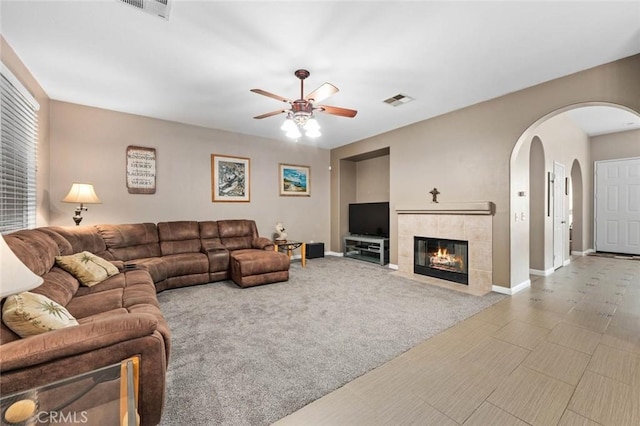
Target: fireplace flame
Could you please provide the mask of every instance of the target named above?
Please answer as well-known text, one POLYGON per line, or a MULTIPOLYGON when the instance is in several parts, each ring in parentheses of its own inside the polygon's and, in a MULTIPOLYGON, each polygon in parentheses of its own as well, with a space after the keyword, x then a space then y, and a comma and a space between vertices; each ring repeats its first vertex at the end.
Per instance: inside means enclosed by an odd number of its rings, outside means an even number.
POLYGON ((434 268, 444 268, 448 269, 450 268, 457 271, 464 271, 464 262, 462 258, 458 255, 449 253, 447 248, 438 248, 437 252, 433 252, 429 259, 429 265, 434 268))

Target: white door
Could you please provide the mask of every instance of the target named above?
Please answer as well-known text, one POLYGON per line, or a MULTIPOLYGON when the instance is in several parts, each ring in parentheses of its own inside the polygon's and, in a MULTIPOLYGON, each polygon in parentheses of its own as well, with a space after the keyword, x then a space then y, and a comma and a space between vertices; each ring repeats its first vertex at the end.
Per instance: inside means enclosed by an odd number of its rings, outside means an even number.
POLYGON ((595 162, 595 251, 640 255, 640 157, 619 160, 601 161, 595 162))
POLYGON ((563 164, 554 162, 553 198, 553 268, 557 269, 563 266, 564 258, 564 244, 565 226, 566 222, 564 205, 565 195, 565 169, 563 164))

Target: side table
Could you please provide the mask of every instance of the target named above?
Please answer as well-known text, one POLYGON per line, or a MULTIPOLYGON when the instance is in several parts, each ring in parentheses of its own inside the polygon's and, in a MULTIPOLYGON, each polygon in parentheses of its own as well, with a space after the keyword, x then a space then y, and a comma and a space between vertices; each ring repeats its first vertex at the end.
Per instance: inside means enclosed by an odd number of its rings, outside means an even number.
POLYGON ((294 249, 301 248, 301 263, 304 268, 306 265, 306 242, 290 241, 274 241, 274 251, 279 251, 279 247, 285 248, 290 260, 294 249))

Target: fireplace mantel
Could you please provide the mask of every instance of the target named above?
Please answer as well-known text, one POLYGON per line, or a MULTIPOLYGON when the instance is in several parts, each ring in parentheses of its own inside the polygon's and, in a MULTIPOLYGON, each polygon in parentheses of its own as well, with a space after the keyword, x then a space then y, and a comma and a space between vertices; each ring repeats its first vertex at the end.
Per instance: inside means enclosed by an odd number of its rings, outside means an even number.
POLYGON ((486 294, 492 290, 493 249, 493 235, 492 226, 495 204, 486 200, 476 202, 457 202, 427 203, 417 206, 400 207, 396 209, 398 223, 397 232, 398 256, 398 273, 417 280, 477 295, 486 294), (439 238, 464 241, 468 241, 468 285, 459 284, 432 277, 428 277, 414 273, 414 240, 416 236, 420 237, 439 238))
POLYGON ((492 215, 495 211, 495 206, 493 202, 487 201, 478 201, 476 202, 456 202, 434 203, 418 207, 400 207, 396 208, 396 214, 433 214, 472 215, 492 215))

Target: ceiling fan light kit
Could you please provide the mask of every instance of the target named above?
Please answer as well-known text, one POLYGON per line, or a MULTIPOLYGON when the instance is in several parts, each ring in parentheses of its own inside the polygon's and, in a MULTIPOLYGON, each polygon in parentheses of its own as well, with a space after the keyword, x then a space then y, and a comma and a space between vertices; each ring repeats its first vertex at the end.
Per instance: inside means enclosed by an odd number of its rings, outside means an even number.
POLYGON ((300 98, 294 101, 260 89, 251 89, 251 91, 290 104, 290 109, 286 110, 278 110, 253 117, 256 119, 260 119, 284 113, 288 114, 281 128, 289 138, 296 139, 302 136, 301 129, 304 129, 306 137, 315 138, 321 136, 320 127, 314 116, 314 111, 317 111, 339 116, 352 118, 357 114, 357 110, 322 105, 314 106, 314 102, 319 102, 339 91, 337 87, 329 83, 325 83, 304 98, 304 80, 310 75, 309 71, 302 69, 294 71, 294 75, 300 80, 300 98))

